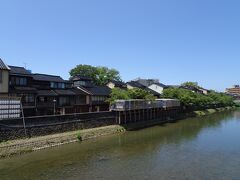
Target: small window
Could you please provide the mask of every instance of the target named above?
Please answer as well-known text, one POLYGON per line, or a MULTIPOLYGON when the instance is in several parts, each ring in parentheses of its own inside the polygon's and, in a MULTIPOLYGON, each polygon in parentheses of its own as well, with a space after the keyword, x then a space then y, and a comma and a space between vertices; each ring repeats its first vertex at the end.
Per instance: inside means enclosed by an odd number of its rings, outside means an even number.
POLYGON ((51 88, 54 88, 54 82, 51 82, 50 85, 51 88))
POLYGON ((58 83, 58 88, 61 89, 65 89, 65 84, 63 83, 58 83))
POLYGON ((20 85, 24 85, 24 78, 20 78, 20 85))
POLYGON ((39 101, 41 102, 45 102, 45 98, 43 97, 39 97, 39 101))
POLYGON ((55 89, 59 88, 58 85, 59 87, 58 83, 55 82, 51 82, 50 85, 51 88, 55 88, 55 89))

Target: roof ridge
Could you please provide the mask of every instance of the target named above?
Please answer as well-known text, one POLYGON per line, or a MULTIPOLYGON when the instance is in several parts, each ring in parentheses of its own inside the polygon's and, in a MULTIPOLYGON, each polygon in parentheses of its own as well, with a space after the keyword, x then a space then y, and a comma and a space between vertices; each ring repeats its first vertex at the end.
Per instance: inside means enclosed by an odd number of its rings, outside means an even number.
POLYGON ((78 86, 77 89, 81 90, 88 94, 92 95, 92 93, 86 89, 82 87, 78 86))
POLYGON ((22 66, 18 66, 8 65, 9 67, 20 68, 26 69, 26 68, 22 66))
POLYGON ((41 75, 50 76, 63 78, 61 76, 57 75, 46 74, 40 73, 33 73, 33 75, 41 75))

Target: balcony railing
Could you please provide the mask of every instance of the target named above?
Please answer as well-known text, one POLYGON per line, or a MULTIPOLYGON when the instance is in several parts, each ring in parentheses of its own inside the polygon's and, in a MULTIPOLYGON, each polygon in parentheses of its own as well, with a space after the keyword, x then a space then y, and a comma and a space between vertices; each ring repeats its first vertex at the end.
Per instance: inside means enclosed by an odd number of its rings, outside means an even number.
POLYGON ((22 102, 22 106, 25 107, 35 107, 35 102, 22 102))
POLYGON ((54 107, 54 102, 37 102, 37 107, 54 107))

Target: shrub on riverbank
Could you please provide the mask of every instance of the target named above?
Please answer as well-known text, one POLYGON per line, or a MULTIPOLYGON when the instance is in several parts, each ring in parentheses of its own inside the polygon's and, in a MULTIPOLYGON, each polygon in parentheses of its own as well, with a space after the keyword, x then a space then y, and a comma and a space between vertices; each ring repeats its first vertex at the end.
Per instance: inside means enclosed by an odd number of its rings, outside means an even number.
POLYGON ((82 136, 79 130, 77 133, 77 139, 80 141, 84 140, 82 138, 82 136))

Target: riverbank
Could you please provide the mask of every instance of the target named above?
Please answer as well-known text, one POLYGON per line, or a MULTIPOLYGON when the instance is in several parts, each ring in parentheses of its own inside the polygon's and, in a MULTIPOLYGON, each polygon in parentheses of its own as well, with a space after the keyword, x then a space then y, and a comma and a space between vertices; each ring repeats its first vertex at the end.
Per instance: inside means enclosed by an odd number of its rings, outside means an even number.
POLYGON ((195 111, 190 113, 184 114, 176 119, 170 119, 170 118, 165 121, 160 122, 156 120, 149 121, 145 122, 141 122, 129 124, 125 126, 116 125, 112 125, 103 127, 87 129, 78 131, 73 131, 69 132, 43 136, 26 139, 22 139, 14 140, 9 141, 0 143, 0 158, 12 156, 39 150, 52 147, 58 146, 75 142, 77 142, 108 135, 125 132, 127 130, 132 130, 144 128, 177 120, 184 119, 190 117, 204 116, 223 111, 228 110, 234 109, 236 107, 226 107, 224 108, 208 109, 201 111, 195 111))
POLYGON ((198 111, 194 111, 191 113, 187 114, 188 118, 190 116, 196 117, 197 116, 202 116, 209 115, 214 113, 223 111, 228 110, 234 109, 237 107, 233 106, 235 107, 227 106, 229 107, 225 107, 213 109, 209 109, 198 111))
POLYGON ((30 138, 28 139, 23 139, 13 140, 5 142, 0 143, 0 158, 7 157, 14 155, 18 155, 47 148, 58 146, 71 143, 82 141, 103 136, 124 132, 125 130, 124 128, 118 125, 111 125, 109 126, 96 128, 88 129, 77 131, 73 131, 69 132, 43 136, 30 138))
POLYGON ((58 147, 50 148, 9 158, 0 159, 0 179, 31 179, 79 179, 83 180, 96 179, 102 179, 106 180, 117 179, 198 179, 239 179, 240 175, 240 144, 238 143, 240 138, 240 109, 211 114, 208 116, 203 116, 176 121, 176 122, 159 125, 141 130, 106 136, 81 142, 72 143, 58 147))
POLYGON ((123 125, 123 127, 128 131, 141 129, 157 125, 162 124, 179 120, 183 120, 190 117, 198 117, 210 115, 215 113, 224 111, 228 110, 232 110, 236 108, 237 107, 232 107, 228 106, 230 107, 226 107, 211 109, 201 110, 197 111, 193 111, 188 113, 184 113, 180 115, 176 118, 175 119, 169 118, 164 121, 159 122, 158 120, 153 120, 145 122, 129 123, 131 124, 123 125))

